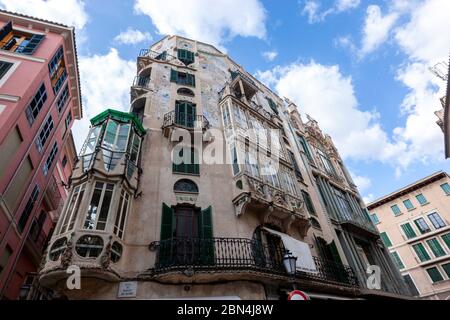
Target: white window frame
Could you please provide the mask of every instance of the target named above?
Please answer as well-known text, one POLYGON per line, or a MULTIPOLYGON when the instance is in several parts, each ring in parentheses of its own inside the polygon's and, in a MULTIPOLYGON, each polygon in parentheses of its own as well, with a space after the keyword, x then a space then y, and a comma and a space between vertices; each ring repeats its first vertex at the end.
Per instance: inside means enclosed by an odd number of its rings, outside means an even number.
MULTIPOLYGON (((81 184, 74 187, 67 203, 67 208, 65 208, 65 211, 62 219, 61 220, 61 224, 59 227, 58 234, 60 235, 69 231, 73 230, 76 224, 76 223, 75 219, 73 224, 72 228, 70 228, 71 220, 72 222, 73 218, 77 216, 76 207, 76 205, 79 200, 80 195, 83 190, 83 197, 86 191, 86 183, 81 184), (76 198, 74 202, 74 206, 71 211, 70 214, 68 211, 72 202, 74 196, 75 188, 76 188, 79 187, 79 189, 76 195, 76 198), (64 226, 64 222, 66 219, 67 216, 67 223, 65 229, 64 226), (65 230, 62 229, 64 228, 65 230)), ((81 202, 80 205, 79 210, 81 207, 81 202)))
POLYGON ((88 206, 82 222, 82 230, 102 231, 107 231, 108 223, 110 219, 111 208, 113 207, 114 198, 116 193, 116 183, 108 182, 100 180, 94 180, 92 186, 93 186, 88 199, 88 206), (97 183, 102 183, 103 185, 98 205, 98 210, 97 210, 93 229, 89 229, 85 227, 86 220, 88 216, 89 210, 94 192, 95 192, 97 183), (111 198, 111 202, 108 209, 106 222, 105 223, 105 228, 102 230, 98 230, 98 221, 99 217, 103 204, 104 197, 106 192, 106 188, 108 184, 114 185, 113 186, 111 198))
MULTIPOLYGON (((440 267, 440 265, 431 265, 433 266, 429 266, 425 268, 424 269, 425 273, 429 280, 432 285, 438 284, 444 282, 442 281, 446 281, 445 276, 444 276, 442 271, 440 267), (433 269, 431 268, 436 268, 441 275, 443 279, 443 280, 436 282, 433 281, 430 276, 428 272, 426 271, 429 269, 433 269)), ((444 273, 445 275, 445 272, 444 273)))
POLYGON ((416 282, 410 272, 408 272, 401 275, 404 276, 409 275, 409 276, 411 279, 416 289, 419 294, 420 297, 421 295, 421 291, 420 291, 418 286, 417 286, 416 282))
POLYGON ((0 80, 0 87, 2 87, 15 71, 21 63, 20 61, 15 60, 7 58, 3 56, 1 56, 0 60, 8 63, 12 63, 13 64, 5 74, 0 80))
POLYGON ((117 208, 118 210, 115 218, 114 225, 113 233, 119 238, 123 240, 128 220, 128 217, 130 212, 132 199, 132 194, 122 188, 120 194, 120 198, 118 204, 120 204, 120 199, 123 199, 120 208, 117 208), (122 229, 120 229, 120 225, 122 220, 123 215, 125 215, 124 222, 122 229), (124 212, 123 214, 124 204, 125 206, 125 201, 127 201, 125 214, 124 212), (128 195, 128 200, 126 200, 126 195, 128 195), (121 231, 122 235, 120 236, 119 234, 121 231), (116 226, 116 221, 118 221, 118 223, 116 226))
POLYGON ((391 251, 391 253, 392 257, 394 253, 396 253, 399 259, 403 266, 403 268, 398 270, 401 270, 399 271, 406 269, 407 269, 405 264, 397 250, 393 250, 395 251, 391 251))

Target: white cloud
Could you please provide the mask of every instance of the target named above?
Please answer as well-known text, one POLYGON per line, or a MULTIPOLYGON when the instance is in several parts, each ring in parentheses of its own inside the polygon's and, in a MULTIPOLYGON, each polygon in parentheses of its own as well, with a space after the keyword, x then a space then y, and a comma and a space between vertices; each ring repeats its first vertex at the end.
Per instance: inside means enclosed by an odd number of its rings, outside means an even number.
POLYGON ((395 34, 395 39, 402 50, 408 57, 408 61, 398 68, 397 77, 409 91, 401 106, 401 111, 406 117, 405 125, 394 130, 396 134, 401 140, 408 141, 411 146, 410 152, 405 160, 411 162, 415 158, 425 162, 444 160, 443 149, 444 145, 442 132, 436 124, 437 118, 433 112, 441 108, 439 98, 445 95, 446 83, 429 72, 429 67, 440 61, 448 61, 448 55, 450 51, 450 37, 444 35, 450 34, 450 26, 448 22, 450 7, 450 1, 444 0, 429 0, 406 8, 410 10, 408 22, 398 27, 395 34))
POLYGON ((266 35, 266 29, 265 25, 266 17, 266 12, 262 4, 259 0, 215 0, 213 3, 208 0, 192 0, 187 3, 180 3, 180 1, 172 0, 161 1, 157 0, 135 0, 135 4, 134 8, 137 13, 147 15, 151 18, 153 23, 161 34, 175 34, 206 42, 220 47, 226 42, 237 36, 249 37, 251 36, 263 39, 266 35))
POLYGON ((274 60, 278 56, 278 52, 276 51, 266 51, 268 52, 263 52, 262 55, 263 56, 265 60, 270 62, 274 60))
POLYGON ((337 0, 335 5, 338 11, 344 11, 356 8, 360 5, 360 0, 337 0))
POLYGON ((295 63, 284 67, 279 66, 264 72, 258 72, 257 76, 269 85, 274 86, 279 95, 288 97, 298 105, 302 114, 309 114, 318 121, 324 132, 330 134, 343 157, 359 160, 376 160, 384 162, 394 161, 398 165, 397 160, 406 147, 403 143, 398 143, 391 140, 381 126, 378 113, 360 110, 355 94, 351 77, 346 77, 340 73, 339 66, 324 66, 313 61, 308 64, 295 63))
POLYGON ((137 44, 146 41, 152 41, 152 38, 149 32, 143 32, 129 27, 126 31, 122 32, 114 38, 115 41, 122 44, 137 44))
POLYGON ((363 33, 362 47, 359 52, 360 57, 362 57, 369 53, 373 52, 375 50, 383 43, 388 39, 389 33, 397 20, 399 16, 396 12, 389 13, 384 16, 382 15, 380 7, 376 5, 372 5, 367 8, 367 13, 363 33))
POLYGON ((308 16, 308 22, 311 24, 321 22, 325 20, 327 16, 340 13, 346 11, 357 8, 360 4, 360 0, 336 0, 332 6, 326 9, 322 10, 322 2, 319 0, 306 0, 303 7, 302 14, 308 16))
POLYGON ((359 175, 356 174, 350 171, 350 175, 352 176, 353 181, 357 186, 360 192, 364 193, 366 191, 371 187, 372 183, 371 179, 367 177, 359 175))
POLYGON ((363 196, 363 200, 366 205, 370 203, 375 200, 375 196, 373 194, 369 194, 365 196, 363 196))
POLYGON ((69 26, 73 26, 78 29, 82 29, 88 21, 88 15, 85 10, 85 3, 81 0, 63 0, 63 4, 61 0, 0 0, 0 7, 9 11, 16 12, 64 24, 69 26))
POLYGON ((130 103, 130 87, 136 72, 136 67, 135 62, 123 60, 116 49, 112 48, 106 55, 96 55, 84 57, 80 57, 79 61, 81 84, 83 99, 84 116, 82 120, 76 121, 73 130, 76 144, 79 149, 86 137, 90 119, 108 108, 124 111, 128 111, 130 103))

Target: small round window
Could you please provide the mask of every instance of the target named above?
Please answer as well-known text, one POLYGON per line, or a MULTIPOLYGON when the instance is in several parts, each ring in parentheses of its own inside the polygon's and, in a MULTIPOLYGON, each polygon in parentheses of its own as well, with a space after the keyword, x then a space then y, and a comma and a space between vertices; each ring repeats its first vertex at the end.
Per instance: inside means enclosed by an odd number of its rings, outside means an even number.
POLYGON ((86 235, 84 236, 83 236, 77 241, 76 246, 76 250, 77 254, 81 256, 81 257, 92 258, 98 257, 101 253, 103 249, 103 241, 101 237, 97 236, 86 235))
POLYGON ((52 246, 49 253, 49 259, 52 261, 57 261, 66 248, 67 244, 67 238, 63 237, 65 238, 61 238, 55 241, 52 246))
POLYGON ((117 242, 114 242, 111 247, 111 261, 114 263, 118 262, 120 260, 122 253, 123 249, 121 244, 117 242))

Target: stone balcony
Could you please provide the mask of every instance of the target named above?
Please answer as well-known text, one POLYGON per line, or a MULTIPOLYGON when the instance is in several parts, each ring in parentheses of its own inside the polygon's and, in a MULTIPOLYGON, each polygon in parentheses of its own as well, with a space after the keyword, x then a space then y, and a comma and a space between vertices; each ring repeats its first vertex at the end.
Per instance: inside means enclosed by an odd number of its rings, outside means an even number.
POLYGON ((275 225, 288 234, 290 227, 297 228, 301 235, 306 236, 310 226, 309 217, 304 207, 304 203, 302 199, 296 195, 290 194, 283 190, 275 187, 248 173, 245 173, 235 178, 237 188, 241 191, 233 200, 235 208, 235 215, 240 216, 246 214, 256 214, 260 220, 261 224, 265 224, 269 223, 275 225))

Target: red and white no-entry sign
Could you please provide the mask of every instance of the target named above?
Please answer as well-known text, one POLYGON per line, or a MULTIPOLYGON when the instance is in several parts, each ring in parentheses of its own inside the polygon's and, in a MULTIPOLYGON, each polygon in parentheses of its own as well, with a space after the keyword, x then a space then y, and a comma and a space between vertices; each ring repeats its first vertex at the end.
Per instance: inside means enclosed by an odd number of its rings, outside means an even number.
POLYGON ((305 293, 299 290, 295 290, 291 292, 290 293, 288 296, 288 300, 301 300, 305 301, 306 300, 310 300, 310 297, 305 293))

